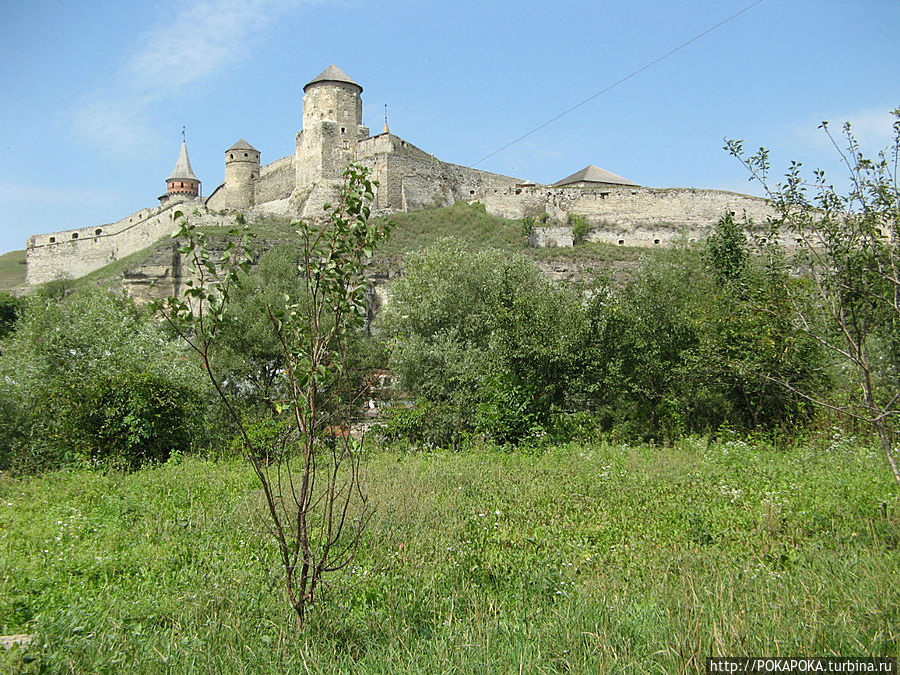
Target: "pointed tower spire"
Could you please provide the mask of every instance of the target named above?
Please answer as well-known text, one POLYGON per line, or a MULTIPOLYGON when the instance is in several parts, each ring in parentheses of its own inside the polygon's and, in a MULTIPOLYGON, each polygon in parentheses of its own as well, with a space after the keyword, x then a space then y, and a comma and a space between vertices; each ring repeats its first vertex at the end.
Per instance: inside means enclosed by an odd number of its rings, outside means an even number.
POLYGON ((190 180, 200 182, 193 172, 186 147, 186 142, 183 141, 175 166, 167 181, 171 181, 176 179, 181 180, 190 180))
POLYGON ((184 126, 182 131, 183 139, 179 154, 172 172, 166 180, 167 190, 166 198, 175 195, 184 195, 190 197, 197 197, 199 194, 200 182, 194 173, 191 166, 186 146, 184 126))

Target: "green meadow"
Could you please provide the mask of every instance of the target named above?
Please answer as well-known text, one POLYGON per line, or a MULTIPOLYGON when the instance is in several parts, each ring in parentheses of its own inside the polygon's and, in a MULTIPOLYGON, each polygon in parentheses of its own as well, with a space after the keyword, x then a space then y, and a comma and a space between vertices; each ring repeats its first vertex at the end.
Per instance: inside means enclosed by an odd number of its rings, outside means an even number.
POLYGON ((376 515, 358 560, 319 598, 302 633, 286 600, 276 548, 266 530, 258 484, 248 465, 237 459, 180 458, 128 474, 77 468, 28 477, 0 476, 0 628, 3 634, 32 634, 32 645, 0 651, 0 669, 10 672, 133 673, 349 673, 657 673, 702 672, 707 655, 899 655, 900 643, 900 521, 894 487, 876 447, 836 431, 817 441, 784 446, 765 441, 689 438, 666 447, 589 442, 511 452, 485 447, 456 452, 404 452, 386 447, 370 451, 365 478, 376 515))

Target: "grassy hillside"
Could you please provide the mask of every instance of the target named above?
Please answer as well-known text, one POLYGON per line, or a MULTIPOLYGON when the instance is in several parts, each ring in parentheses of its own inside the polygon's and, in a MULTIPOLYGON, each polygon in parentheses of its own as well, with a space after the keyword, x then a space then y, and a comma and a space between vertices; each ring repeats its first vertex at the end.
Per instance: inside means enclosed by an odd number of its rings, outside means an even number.
POLYGON ((474 249, 491 248, 522 252, 538 260, 563 260, 588 263, 624 261, 634 260, 648 249, 615 246, 602 243, 584 243, 571 248, 534 248, 527 246, 522 221, 511 220, 488 214, 480 206, 461 202, 449 207, 433 208, 411 213, 399 213, 388 216, 396 225, 390 239, 381 251, 383 255, 400 255, 423 248, 441 237, 452 237, 468 242, 474 249))
POLYGON ((423 673, 702 672, 706 655, 897 655, 900 650, 900 524, 892 486, 877 452, 849 438, 836 438, 820 447, 777 448, 735 440, 716 444, 694 439, 666 448, 593 444, 511 453, 490 450, 410 454, 387 450, 374 453, 367 469, 371 497, 379 509, 367 554, 313 610, 308 631, 298 635, 286 602, 275 547, 265 531, 260 495, 249 467, 238 461, 206 462, 191 458, 124 476, 77 469, 19 480, 0 476, 0 632, 34 634, 29 650, 0 651, 0 672, 208 672, 423 673))
POLYGON ((25 250, 17 250, 0 255, 0 291, 17 287, 25 284, 25 250))
POLYGON ((392 232, 391 238, 381 250, 384 255, 401 255, 428 245, 440 237, 452 237, 469 242, 476 248, 498 248, 506 250, 519 250, 526 247, 521 223, 487 214, 482 208, 461 202, 449 207, 427 209, 410 213, 397 213, 387 217, 397 225, 392 232))
MULTIPOLYGON (((564 261, 588 265, 607 264, 627 264, 650 252, 645 248, 624 247, 601 243, 584 243, 571 248, 534 248, 527 246, 521 221, 510 220, 488 214, 479 206, 461 202, 449 207, 433 208, 411 213, 395 213, 388 218, 396 224, 391 237, 378 252, 379 259, 396 259, 427 246, 442 237, 453 237, 469 243, 473 249, 494 248, 523 253, 539 261, 564 261)), ((124 270, 147 259, 158 246, 170 244, 168 237, 161 242, 73 281, 73 285, 117 282, 124 270)), ((271 217, 252 223, 252 228, 260 241, 272 243, 291 240, 297 236, 288 218, 271 217)), ((203 231, 211 235, 222 234, 222 228, 204 227, 203 231)), ((16 284, 24 283, 24 264, 21 264, 21 281, 16 284)), ((13 252, 21 255, 24 262, 24 252, 13 252)), ((6 256, 0 258, 1 265, 6 256)), ((16 267, 10 262, 10 269, 16 267)))

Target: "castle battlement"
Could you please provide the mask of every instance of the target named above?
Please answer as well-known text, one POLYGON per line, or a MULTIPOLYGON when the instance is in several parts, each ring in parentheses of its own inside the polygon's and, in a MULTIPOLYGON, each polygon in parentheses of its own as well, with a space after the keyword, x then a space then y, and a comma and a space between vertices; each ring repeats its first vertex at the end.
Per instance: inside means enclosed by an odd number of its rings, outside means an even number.
MULTIPOLYGON (((205 200, 200 195, 200 182, 191 169, 186 144, 182 143, 173 171, 166 180, 167 191, 158 207, 142 209, 114 223, 31 236, 26 246, 27 283, 33 285, 64 276, 79 277, 147 247, 172 233, 175 210, 182 210, 200 225, 232 224, 234 213, 246 211, 309 218, 321 217, 323 204, 333 201, 341 183, 341 172, 353 161, 369 167, 378 186, 373 207, 375 212, 412 211, 464 201, 480 201, 491 214, 516 219, 547 214, 563 224, 571 213, 583 216, 593 228, 590 238, 621 245, 659 246, 683 236, 700 237, 727 211, 746 213, 759 222, 771 213, 763 199, 716 190, 646 188, 592 165, 550 186, 441 161, 388 129, 374 136, 362 122, 362 87, 336 66, 331 66, 305 85, 302 106, 302 128, 296 135, 295 153, 261 166, 261 152, 242 138, 224 152, 225 179, 205 200)), ((571 236, 561 232, 537 240, 538 245, 571 245, 571 236)))

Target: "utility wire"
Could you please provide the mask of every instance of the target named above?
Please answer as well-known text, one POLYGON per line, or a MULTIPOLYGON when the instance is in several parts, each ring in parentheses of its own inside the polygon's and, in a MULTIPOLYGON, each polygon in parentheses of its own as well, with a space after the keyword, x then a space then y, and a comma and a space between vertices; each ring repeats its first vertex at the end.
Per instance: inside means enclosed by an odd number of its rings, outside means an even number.
POLYGON ((549 125, 598 97, 655 65, 729 22, 763 2, 763 0, 757 0, 741 10, 695 36, 661 56, 643 66, 596 93, 578 103, 505 145, 483 157, 470 166, 474 167, 549 125))

